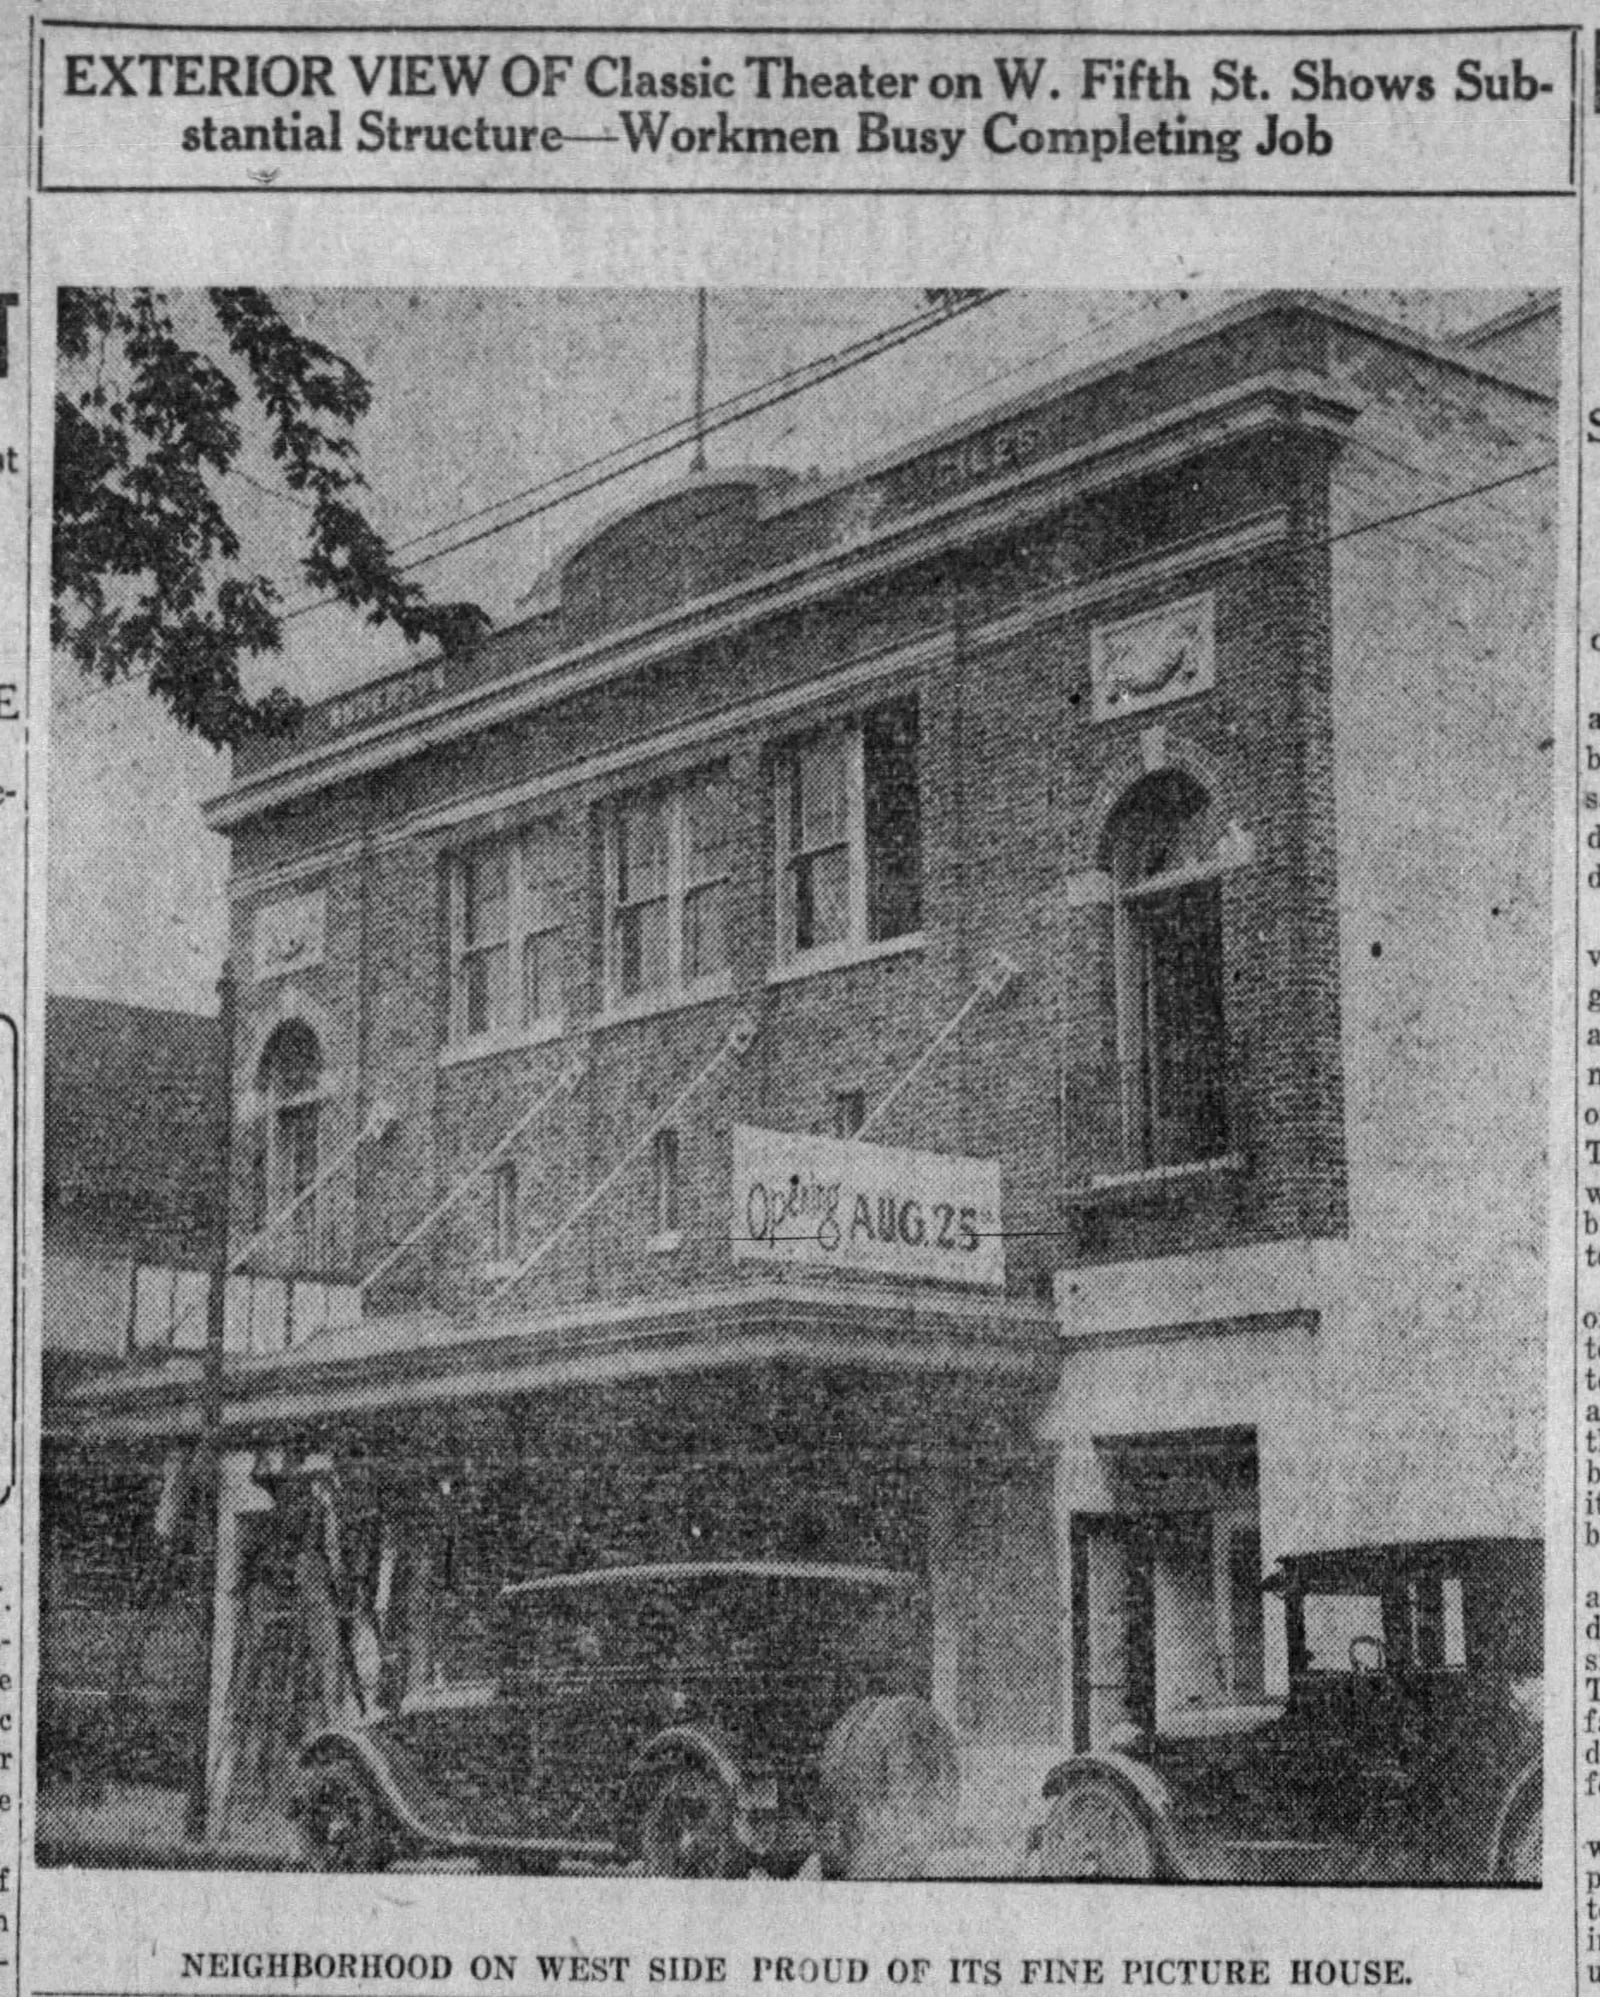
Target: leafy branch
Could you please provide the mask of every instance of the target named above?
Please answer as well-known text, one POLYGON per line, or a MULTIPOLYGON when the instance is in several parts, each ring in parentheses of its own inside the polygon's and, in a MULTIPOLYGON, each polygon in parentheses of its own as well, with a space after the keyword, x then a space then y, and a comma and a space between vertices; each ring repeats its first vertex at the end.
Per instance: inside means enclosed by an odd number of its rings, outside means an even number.
MULTIPOLYGON (((51 638, 90 676, 107 684, 141 678, 183 726, 217 747, 284 730, 297 720, 301 704, 280 687, 254 697, 243 686, 247 662, 282 650, 281 594, 272 578, 241 566, 241 541, 216 494, 216 482, 232 471, 244 445, 241 388, 233 373, 177 334, 165 293, 149 290, 62 289, 57 305, 62 382, 56 404, 51 638)), ((448 657, 470 646, 489 626, 485 612, 469 602, 431 604, 420 584, 403 574, 360 503, 366 487, 353 432, 372 404, 371 384, 353 364, 314 338, 294 330, 265 291, 233 288, 206 294, 229 354, 237 361, 266 424, 266 440, 284 486, 308 511, 299 568, 309 586, 414 642, 432 640, 448 657)))

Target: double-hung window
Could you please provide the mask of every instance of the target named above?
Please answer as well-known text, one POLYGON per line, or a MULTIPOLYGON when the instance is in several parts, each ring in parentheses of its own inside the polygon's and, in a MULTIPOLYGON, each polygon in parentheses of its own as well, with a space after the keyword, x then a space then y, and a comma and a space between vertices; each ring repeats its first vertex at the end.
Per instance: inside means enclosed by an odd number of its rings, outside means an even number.
POLYGON ((313 1270, 317 1267, 319 1240, 316 1187, 318 1182, 324 1078, 321 1047, 313 1031, 293 1020, 275 1030, 262 1056, 257 1079, 267 1107, 264 1146, 257 1177, 256 1226, 270 1231, 271 1267, 291 1273, 313 1270))
POLYGON ((779 962, 792 964, 813 956, 845 955, 916 934, 922 925, 921 834, 918 710, 913 698, 877 707, 859 721, 803 741, 787 752, 776 766, 779 962))
POLYGON ((1222 885, 1210 799, 1197 783, 1171 772, 1145 778, 1128 794, 1112 821, 1110 841, 1119 1020, 1128 1162, 1133 1169, 1163 1168, 1218 1158, 1228 1151, 1229 1135, 1222 885))
POLYGON ((511 836, 480 842, 454 858, 451 876, 452 983, 450 1039, 457 1044, 516 1037, 558 1027, 562 1013, 561 968, 564 882, 559 834, 554 826, 540 823, 511 836))
POLYGON ((619 802, 609 819, 607 860, 607 993, 612 1008, 709 994, 725 987, 728 971, 729 786, 726 772, 719 769, 619 802))
POLYGON ((491 1267, 499 1268, 514 1264, 520 1250, 518 1179, 515 1162, 500 1159, 490 1170, 488 1176, 489 1206, 489 1262, 491 1267))

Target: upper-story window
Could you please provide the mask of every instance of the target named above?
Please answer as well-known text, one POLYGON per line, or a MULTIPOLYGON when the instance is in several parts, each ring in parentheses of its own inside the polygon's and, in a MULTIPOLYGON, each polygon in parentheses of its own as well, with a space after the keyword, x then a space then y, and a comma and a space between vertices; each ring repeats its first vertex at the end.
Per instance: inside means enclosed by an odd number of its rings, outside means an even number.
POLYGON ((654 1227, 652 1241, 655 1246, 675 1245, 680 1238, 681 1220, 681 1144, 678 1129, 669 1127, 656 1132, 652 1145, 653 1186, 652 1193, 654 1227))
POLYGON ((921 831, 918 709, 913 698, 878 707, 857 723, 804 740, 783 756, 776 769, 779 960, 788 964, 815 953, 842 954, 915 934, 921 927, 921 831))
POLYGON ((319 1171, 324 1063, 318 1038, 308 1025, 290 1020, 275 1030, 262 1053, 256 1081, 265 1106, 264 1144, 260 1156, 256 1210, 257 1229, 271 1229, 269 1246, 271 1267, 289 1270, 313 1269, 317 1261, 318 1223, 316 1187, 319 1171))
POLYGON ((488 1177, 489 1205, 489 1263, 495 1267, 514 1264, 521 1247, 517 1168, 512 1160, 500 1160, 490 1170, 488 1177))
POLYGON ((607 993, 612 1006, 717 990, 725 981, 729 966, 727 924, 730 792, 726 771, 714 770, 618 803, 609 822, 607 861, 607 993))
POLYGON ((558 1025, 562 1014, 561 961, 564 885, 558 828, 540 823, 512 836, 481 842, 458 855, 452 864, 451 891, 452 971, 451 1040, 459 1042, 516 1035, 558 1025))
POLYGON ((1229 1148, 1226 1033, 1221 874, 1211 799, 1200 785, 1181 773, 1165 772, 1146 778, 1131 789, 1111 823, 1109 838, 1114 907, 1119 1042, 1123 1071, 1123 1105, 1130 1164, 1139 1169, 1194 1163, 1222 1156, 1229 1148))

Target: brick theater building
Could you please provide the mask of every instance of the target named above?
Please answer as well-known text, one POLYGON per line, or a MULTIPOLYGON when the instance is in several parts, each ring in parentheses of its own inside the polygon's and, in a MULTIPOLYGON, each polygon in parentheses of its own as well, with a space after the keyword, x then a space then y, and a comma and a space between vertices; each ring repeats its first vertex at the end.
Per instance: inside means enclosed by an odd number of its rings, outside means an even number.
MULTIPOLYGON (((469 1607, 509 1574, 723 1551, 864 1560, 923 1572, 933 1601, 932 1682, 978 1776, 1020 1794, 1060 1745, 1107 1739, 1131 1710, 1259 1697, 1286 1669, 1259 1584, 1285 1552, 1541 1527, 1556 308, 1533 304, 1447 347, 1332 300, 1276 294, 1228 308, 828 482, 769 467, 701 471, 597 528, 566 556, 543 607, 456 660, 428 662, 313 706, 293 737, 243 749, 209 819, 233 841, 235 1229, 264 1231, 256 1269, 314 1266, 360 1288, 360 1320, 227 1355, 217 1686, 228 1672, 231 1547, 265 1497, 260 1466, 313 1459, 370 1492, 392 1531, 445 1537, 469 1607)), ((200 1359, 177 1353, 95 1382, 55 1418, 155 1460, 201 1430, 200 1359)))

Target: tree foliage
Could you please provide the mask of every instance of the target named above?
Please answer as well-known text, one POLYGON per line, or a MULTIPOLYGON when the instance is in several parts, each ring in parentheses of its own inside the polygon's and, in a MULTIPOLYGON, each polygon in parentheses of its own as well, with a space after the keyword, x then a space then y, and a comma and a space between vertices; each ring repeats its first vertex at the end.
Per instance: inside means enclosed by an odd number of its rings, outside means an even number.
MULTIPOLYGON (((241 541, 217 492, 245 448, 240 378, 176 331, 166 294, 141 290, 64 289, 59 293, 51 637, 88 675, 109 684, 141 678, 184 727, 219 747, 292 726, 300 705, 280 687, 254 697, 243 685, 247 662, 282 649, 281 593, 272 578, 243 567, 241 541)), ((449 655, 472 643, 489 621, 474 604, 431 604, 421 586, 401 572, 387 543, 366 517, 354 429, 371 405, 371 385, 351 362, 288 323, 266 292, 235 288, 206 293, 223 344, 260 411, 277 476, 306 513, 300 570, 309 586, 415 641, 432 640, 449 655)))

